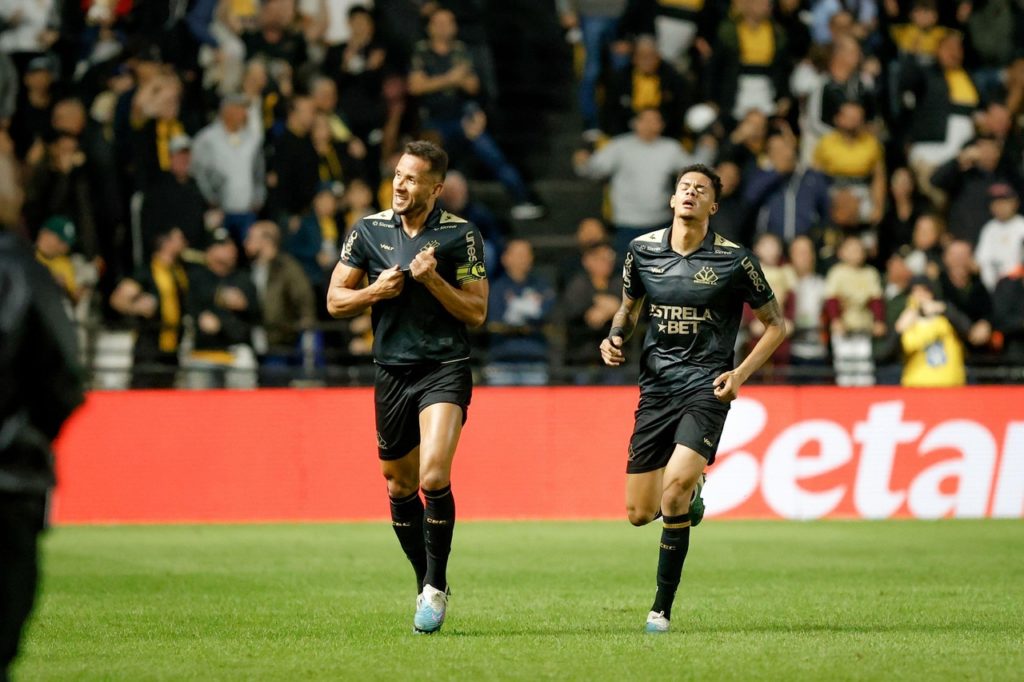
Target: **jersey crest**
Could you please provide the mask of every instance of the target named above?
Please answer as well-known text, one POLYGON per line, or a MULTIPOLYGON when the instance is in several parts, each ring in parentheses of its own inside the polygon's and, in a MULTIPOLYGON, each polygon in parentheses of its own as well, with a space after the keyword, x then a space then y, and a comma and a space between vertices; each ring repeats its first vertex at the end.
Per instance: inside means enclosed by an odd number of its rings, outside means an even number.
POLYGON ((717 274, 710 266, 706 266, 699 271, 694 276, 694 281, 696 284, 713 285, 717 283, 719 278, 717 274))

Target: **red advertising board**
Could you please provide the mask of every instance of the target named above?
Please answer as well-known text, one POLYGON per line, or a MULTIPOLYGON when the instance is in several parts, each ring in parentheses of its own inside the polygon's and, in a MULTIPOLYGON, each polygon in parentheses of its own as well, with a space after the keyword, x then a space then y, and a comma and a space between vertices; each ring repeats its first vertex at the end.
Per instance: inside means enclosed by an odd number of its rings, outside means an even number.
MULTIPOLYGON (((315 390, 96 392, 70 421, 57 445, 60 484, 54 502, 55 523, 152 522, 230 522, 383 519, 388 515, 387 496, 376 458, 372 392, 368 389, 319 389, 315 390)), ((716 464, 710 469, 706 497, 709 517, 752 518, 1024 517, 1024 387, 977 387, 943 390, 747 387, 732 407, 716 464)), ((461 519, 566 518, 623 518, 625 452, 637 396, 636 388, 479 388, 476 392, 454 467, 453 481, 461 519)))

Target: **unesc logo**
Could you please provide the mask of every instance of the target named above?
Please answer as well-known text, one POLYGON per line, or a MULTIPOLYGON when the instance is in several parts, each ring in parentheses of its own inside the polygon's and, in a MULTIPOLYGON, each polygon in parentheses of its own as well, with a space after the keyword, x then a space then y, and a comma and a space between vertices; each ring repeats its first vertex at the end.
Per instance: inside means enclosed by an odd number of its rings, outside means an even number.
POLYGON ((752 284, 757 292, 763 292, 767 287, 767 285, 748 256, 741 261, 742 266, 747 273, 750 279, 752 284))
POLYGON ((694 275, 694 282, 698 284, 713 285, 717 282, 719 278, 718 276, 711 267, 704 267, 694 275))

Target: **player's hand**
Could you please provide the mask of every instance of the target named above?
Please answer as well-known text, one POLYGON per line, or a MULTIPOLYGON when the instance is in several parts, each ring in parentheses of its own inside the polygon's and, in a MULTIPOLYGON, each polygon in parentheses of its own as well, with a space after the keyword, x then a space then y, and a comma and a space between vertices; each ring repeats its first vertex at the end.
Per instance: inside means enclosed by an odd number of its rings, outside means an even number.
POLYGON ((713 384, 715 397, 721 402, 725 403, 729 403, 735 400, 738 395, 739 389, 743 382, 733 369, 721 374, 714 380, 713 384))
POLYGON ((404 274, 397 264, 381 272, 374 284, 377 295, 380 299, 388 299, 396 297, 401 293, 403 288, 405 279, 404 274))
POLYGON ((144 318, 151 318, 155 315, 159 303, 157 297, 148 293, 141 293, 135 300, 133 306, 134 313, 144 318))
POLYGON ((622 351, 624 340, 621 336, 614 336, 603 339, 600 345, 600 351, 603 362, 607 365, 612 367, 622 365, 625 361, 625 357, 622 351))
POLYGON ((410 265, 410 272, 413 278, 419 282, 424 283, 436 275, 436 271, 437 261, 434 255, 435 249, 432 247, 419 252, 410 265))

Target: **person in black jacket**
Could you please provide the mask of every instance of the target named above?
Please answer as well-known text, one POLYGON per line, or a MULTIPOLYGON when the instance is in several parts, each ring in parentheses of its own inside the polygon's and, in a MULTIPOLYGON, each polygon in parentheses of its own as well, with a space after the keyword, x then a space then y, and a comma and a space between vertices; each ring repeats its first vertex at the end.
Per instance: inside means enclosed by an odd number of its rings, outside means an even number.
POLYGON ((38 575, 38 538, 45 525, 48 493, 55 481, 51 443, 70 414, 83 402, 82 372, 79 366, 76 335, 62 304, 60 291, 47 270, 36 262, 30 249, 15 234, 0 229, 0 404, 0 680, 8 680, 8 670, 17 654, 21 632, 34 604, 38 575))

